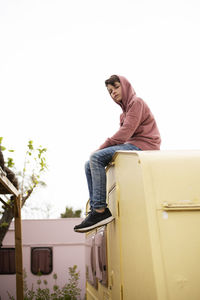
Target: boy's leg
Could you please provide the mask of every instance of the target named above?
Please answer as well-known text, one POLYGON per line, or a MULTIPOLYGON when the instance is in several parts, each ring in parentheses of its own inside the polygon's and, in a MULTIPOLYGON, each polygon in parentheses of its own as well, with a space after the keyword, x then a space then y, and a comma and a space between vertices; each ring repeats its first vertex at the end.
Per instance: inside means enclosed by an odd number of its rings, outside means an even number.
POLYGON ((107 204, 106 203, 106 174, 105 167, 111 162, 112 158, 116 151, 121 150, 141 150, 131 144, 120 144, 122 145, 117 145, 102 149, 93 153, 90 158, 89 167, 87 164, 87 174, 89 174, 89 168, 90 170, 89 183, 88 183, 90 195, 92 195, 92 204, 94 209, 82 223, 74 227, 74 230, 78 232, 86 232, 91 230, 97 227, 102 226, 110 222, 114 219, 111 214, 108 208, 106 208, 107 204), (101 212, 97 212, 96 210, 105 208, 105 211, 101 212))
POLYGON ((105 169, 112 159, 113 155, 116 151, 110 147, 97 151, 91 155, 90 160, 90 167, 92 178, 93 185, 92 183, 93 207, 95 209, 101 209, 107 207, 106 200, 106 171, 105 169))
POLYGON ((140 149, 131 144, 118 144, 120 145, 111 146, 95 152, 91 155, 90 160, 90 167, 92 178, 92 183, 93 193, 92 191, 93 199, 93 208, 95 209, 99 209, 107 207, 106 200, 106 172, 105 168, 111 161, 116 151, 123 150, 140 150, 140 149))
POLYGON ((90 208, 92 211, 93 207, 93 193, 92 178, 90 167, 90 164, 88 160, 85 164, 85 171, 88 187, 89 192, 90 204, 90 208))

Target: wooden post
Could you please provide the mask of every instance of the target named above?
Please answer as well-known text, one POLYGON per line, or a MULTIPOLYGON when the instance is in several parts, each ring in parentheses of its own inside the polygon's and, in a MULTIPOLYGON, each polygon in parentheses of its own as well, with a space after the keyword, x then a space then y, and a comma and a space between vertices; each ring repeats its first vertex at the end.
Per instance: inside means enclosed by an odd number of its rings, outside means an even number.
POLYGON ((24 299, 23 288, 23 269, 22 250, 22 239, 21 220, 21 195, 17 196, 19 197, 15 197, 15 202, 14 200, 15 206, 14 204, 15 220, 15 250, 16 270, 16 299, 18 300, 22 300, 24 299))

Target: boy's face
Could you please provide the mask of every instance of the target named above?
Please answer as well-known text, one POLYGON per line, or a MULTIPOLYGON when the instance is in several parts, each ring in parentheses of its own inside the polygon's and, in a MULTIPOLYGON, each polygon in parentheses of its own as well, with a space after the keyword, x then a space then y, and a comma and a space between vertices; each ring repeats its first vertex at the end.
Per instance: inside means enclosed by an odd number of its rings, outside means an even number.
POLYGON ((115 82, 114 85, 109 84, 107 85, 107 89, 110 95, 115 102, 119 102, 122 101, 122 91, 120 82, 115 82))

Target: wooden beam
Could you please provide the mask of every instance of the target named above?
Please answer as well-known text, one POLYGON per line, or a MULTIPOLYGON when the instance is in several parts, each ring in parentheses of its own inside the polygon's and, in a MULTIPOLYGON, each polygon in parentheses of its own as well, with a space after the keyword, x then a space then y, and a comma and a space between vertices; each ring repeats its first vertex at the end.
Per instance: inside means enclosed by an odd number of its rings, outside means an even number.
POLYGON ((24 298, 23 289, 24 291, 23 282, 23 266, 22 247, 22 239, 21 220, 21 195, 17 196, 19 197, 15 197, 14 202, 15 222, 15 248, 16 268, 16 299, 19 300, 23 300, 24 298))
POLYGON ((4 174, 3 172, 0 172, 0 185, 2 185, 7 193, 8 194, 12 194, 16 196, 17 197, 18 197, 20 193, 19 192, 15 187, 8 179, 4 174))

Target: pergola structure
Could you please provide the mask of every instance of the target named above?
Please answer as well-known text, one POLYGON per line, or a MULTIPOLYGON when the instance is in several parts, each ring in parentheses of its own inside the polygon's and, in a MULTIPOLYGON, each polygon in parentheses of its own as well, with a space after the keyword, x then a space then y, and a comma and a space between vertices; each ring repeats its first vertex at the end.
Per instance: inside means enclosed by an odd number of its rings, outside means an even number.
MULTIPOLYGON (((14 207, 15 229, 15 253, 16 275, 16 294, 17 300, 22 300, 24 299, 23 290, 23 271, 22 250, 22 241, 21 220, 21 195, 20 193, 15 187, 8 179, 5 172, 3 171, 1 167, 0 168, 0 194, 6 194, 13 195, 14 197, 14 207)), ((13 208, 0 197, 0 201, 6 206, 10 209, 12 209, 13 208)))

